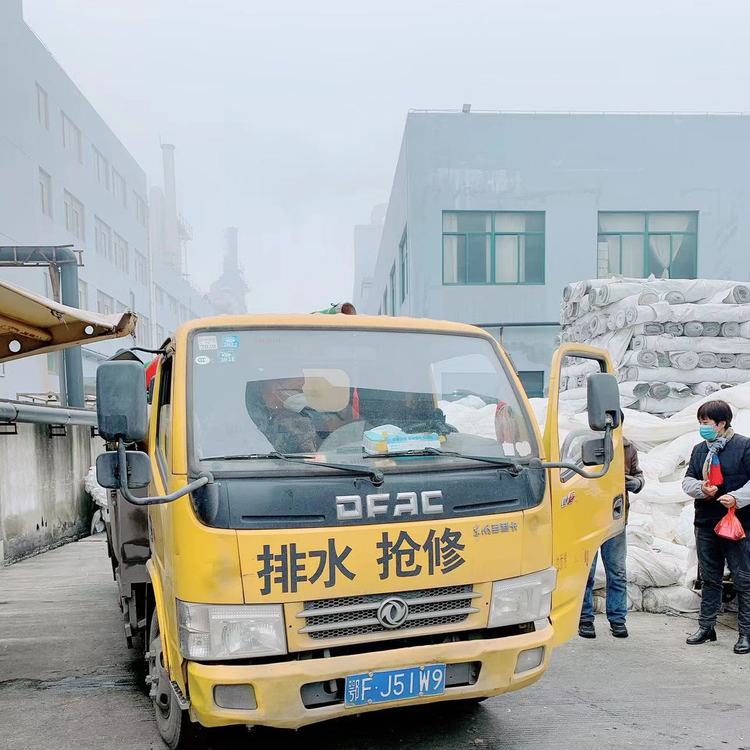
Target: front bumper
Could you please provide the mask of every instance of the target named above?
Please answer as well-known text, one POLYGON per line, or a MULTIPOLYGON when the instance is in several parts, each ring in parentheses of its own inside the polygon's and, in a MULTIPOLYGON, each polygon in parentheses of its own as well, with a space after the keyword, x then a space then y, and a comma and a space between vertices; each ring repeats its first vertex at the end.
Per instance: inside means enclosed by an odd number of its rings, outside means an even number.
POLYGON ((544 629, 531 633, 494 639, 465 641, 397 649, 321 659, 300 660, 261 665, 204 664, 189 662, 187 668, 191 718, 208 728, 236 724, 259 725, 290 729, 354 713, 362 713, 391 707, 495 695, 522 688, 535 682, 548 667, 554 628, 548 624, 544 629), (444 695, 355 708, 345 708, 343 703, 315 708, 305 708, 301 695, 302 686, 309 683, 338 679, 365 671, 391 669, 435 663, 458 664, 465 662, 480 662, 481 668, 478 680, 472 685, 447 688, 444 695), (255 710, 224 709, 216 705, 213 698, 215 685, 251 684, 258 704, 255 710), (522 651, 544 646, 543 663, 533 669, 515 675, 518 656, 522 651))

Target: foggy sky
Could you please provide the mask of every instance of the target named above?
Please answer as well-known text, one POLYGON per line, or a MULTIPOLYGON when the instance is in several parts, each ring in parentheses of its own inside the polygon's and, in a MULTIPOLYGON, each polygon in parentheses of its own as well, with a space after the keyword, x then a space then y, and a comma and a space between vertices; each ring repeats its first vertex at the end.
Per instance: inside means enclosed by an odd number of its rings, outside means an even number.
POLYGON ((750 12, 745 2, 721 0, 630 0, 627 4, 584 0, 507 0, 464 2, 433 0, 64 0, 24 0, 26 20, 147 172, 150 184, 162 184, 159 139, 177 144, 178 206, 196 231, 189 258, 193 281, 204 290, 219 270, 223 226, 238 225, 251 311, 312 310, 352 296, 352 225, 367 222, 373 205, 387 201, 408 108, 458 109, 467 101, 476 109, 551 110, 749 111, 750 47, 747 43, 750 12))

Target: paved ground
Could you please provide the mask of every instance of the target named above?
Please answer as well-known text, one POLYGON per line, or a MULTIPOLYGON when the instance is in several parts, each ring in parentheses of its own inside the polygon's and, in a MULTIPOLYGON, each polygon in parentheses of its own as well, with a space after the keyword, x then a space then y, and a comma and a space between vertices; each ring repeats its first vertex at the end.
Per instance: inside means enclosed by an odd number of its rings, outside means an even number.
MULTIPOLYGON (((329 750, 411 748, 437 750, 463 748, 596 749, 615 748, 750 748, 750 657, 737 657, 730 652, 737 633, 722 626, 718 644, 689 649, 683 639, 695 623, 679 618, 642 615, 630 618, 632 637, 626 641, 614 641, 599 622, 600 637, 591 643, 578 639, 558 651, 547 674, 533 688, 488 701, 474 709, 439 708, 407 709, 324 724, 294 733, 259 731, 254 734, 219 734, 210 742, 211 748, 312 748, 324 745, 329 750)), ((0 750, 161 750, 148 702, 140 687, 142 674, 134 655, 126 649, 104 542, 95 538, 57 549, 0 571, 0 750)))

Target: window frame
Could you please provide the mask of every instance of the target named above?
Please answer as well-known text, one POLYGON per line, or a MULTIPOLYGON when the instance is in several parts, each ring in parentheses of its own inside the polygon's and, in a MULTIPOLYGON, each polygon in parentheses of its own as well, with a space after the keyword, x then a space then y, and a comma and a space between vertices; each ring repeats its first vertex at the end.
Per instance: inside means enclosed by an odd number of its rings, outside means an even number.
POLYGON ((397 269, 395 260, 393 261, 389 276, 389 300, 391 311, 391 315, 395 315, 396 311, 396 281, 397 269))
POLYGON ((64 193, 64 214, 66 231, 71 234, 82 242, 86 242, 85 221, 85 208, 81 201, 69 191, 65 188, 64 193), (74 210, 78 217, 78 233, 69 225, 69 218, 72 216, 74 210))
MULTIPOLYGON (((441 216, 441 224, 442 238, 441 242, 442 254, 442 264, 441 273, 443 286, 544 286, 546 282, 546 211, 528 210, 443 210, 441 216), (543 244, 543 259, 541 281, 522 281, 518 279, 514 281, 496 281, 496 240, 497 236, 528 237, 541 237, 543 244), (447 281, 445 273, 445 237, 463 237, 467 247, 470 237, 479 237, 490 238, 490 263, 489 280, 479 282, 467 281, 447 281), (481 232, 450 232, 443 230, 445 214, 489 214, 491 219, 489 231, 481 232), (542 218, 542 231, 520 232, 496 231, 495 217, 499 214, 520 214, 526 216, 537 215, 542 218)), ((521 272, 520 253, 520 243, 517 241, 517 270, 519 277, 521 272)), ((466 267, 463 274, 466 275, 466 267)), ((464 264, 468 263, 465 258, 464 264)))
POLYGON ((38 173, 40 189, 41 209, 43 215, 53 220, 52 189, 52 179, 50 174, 39 166, 38 173))
POLYGON ((49 131, 50 124, 49 119, 49 99, 47 91, 38 82, 36 83, 37 103, 37 116, 38 122, 45 130, 49 131))
POLYGON ((665 236, 670 237, 670 258, 667 270, 669 274, 668 278, 672 278, 671 269, 674 260, 673 249, 673 243, 675 235, 689 236, 694 238, 695 250, 692 273, 688 278, 697 279, 698 271, 698 241, 700 212, 696 210, 678 210, 636 211, 619 210, 615 211, 597 211, 597 269, 599 265, 598 248, 602 238, 618 237, 619 241, 620 256, 619 261, 619 270, 615 271, 611 269, 609 256, 607 260, 607 275, 623 275, 622 237, 642 237, 642 244, 643 278, 648 278, 649 241, 650 237, 665 236), (694 230, 675 231, 671 232, 662 230, 649 231, 649 218, 666 214, 673 214, 690 215, 694 220, 694 230), (602 215, 643 216, 644 222, 644 231, 600 231, 600 220, 602 215))

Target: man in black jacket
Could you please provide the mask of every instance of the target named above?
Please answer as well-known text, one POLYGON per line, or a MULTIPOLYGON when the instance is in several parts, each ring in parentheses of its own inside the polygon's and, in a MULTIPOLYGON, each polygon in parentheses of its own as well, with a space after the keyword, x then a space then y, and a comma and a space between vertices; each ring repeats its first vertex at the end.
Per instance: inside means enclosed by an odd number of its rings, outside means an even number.
POLYGON ((716 535, 714 528, 730 508, 734 508, 746 534, 750 534, 750 439, 734 433, 731 426, 732 416, 731 407, 724 401, 715 400, 704 403, 697 411, 702 440, 693 450, 689 466, 682 484, 684 492, 695 499, 695 519, 697 552, 702 580, 702 597, 698 631, 686 639, 689 646, 716 640, 715 623, 721 606, 724 568, 726 562, 732 574, 739 605, 738 621, 739 637, 733 651, 738 654, 750 654, 750 538, 732 541, 716 535))

